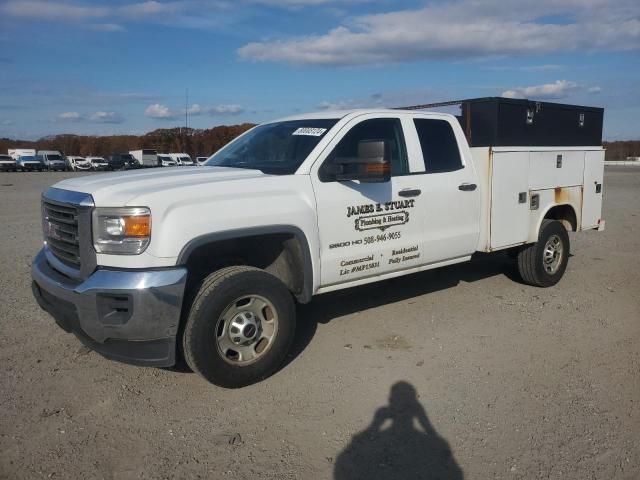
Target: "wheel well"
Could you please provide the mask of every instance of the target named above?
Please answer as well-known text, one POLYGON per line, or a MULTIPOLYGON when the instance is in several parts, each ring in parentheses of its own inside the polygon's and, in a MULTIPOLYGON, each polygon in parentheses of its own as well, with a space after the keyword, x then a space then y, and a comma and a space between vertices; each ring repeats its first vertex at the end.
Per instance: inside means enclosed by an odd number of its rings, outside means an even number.
POLYGON ((571 205, 566 204, 564 205, 559 205, 555 206, 548 210, 544 217, 546 219, 550 219, 560 221, 564 225, 567 230, 577 231, 577 218, 576 213, 574 209, 571 205))
POLYGON ((270 233, 209 241, 199 245, 191 251, 185 263, 188 271, 187 289, 189 290, 198 285, 207 275, 221 268, 234 265, 247 265, 262 269, 277 277, 286 285, 288 289, 300 299, 305 299, 305 251, 306 245, 293 233, 270 233))

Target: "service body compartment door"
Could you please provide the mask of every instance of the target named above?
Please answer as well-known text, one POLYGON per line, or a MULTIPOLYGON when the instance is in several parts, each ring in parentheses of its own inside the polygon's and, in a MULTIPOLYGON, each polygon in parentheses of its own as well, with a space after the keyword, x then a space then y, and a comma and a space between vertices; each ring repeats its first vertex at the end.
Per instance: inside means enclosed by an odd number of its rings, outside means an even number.
POLYGON ((492 158, 491 204, 490 211, 491 219, 490 244, 492 250, 520 244, 526 241, 529 235, 529 152, 523 151, 493 151, 492 158))
POLYGON ((530 165, 529 170, 530 186, 531 190, 537 190, 552 189, 558 187, 576 186, 582 184, 583 178, 585 152, 573 150, 556 150, 552 151, 530 151, 530 165))
POLYGON ((581 228, 586 229, 598 227, 598 223, 601 218, 604 163, 604 150, 586 152, 584 167, 584 184, 582 210, 582 223, 581 228))

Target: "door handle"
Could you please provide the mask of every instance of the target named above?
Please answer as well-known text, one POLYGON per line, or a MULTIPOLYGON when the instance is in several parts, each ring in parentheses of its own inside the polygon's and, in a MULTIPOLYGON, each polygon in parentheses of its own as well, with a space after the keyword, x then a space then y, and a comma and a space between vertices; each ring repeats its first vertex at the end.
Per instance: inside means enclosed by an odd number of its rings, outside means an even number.
POLYGON ((399 191, 398 195, 402 197, 413 197, 418 196, 422 193, 420 189, 404 189, 399 191))
POLYGON ((462 191, 475 191, 477 187, 477 185, 472 183, 464 183, 460 185, 459 185, 458 189, 462 191))

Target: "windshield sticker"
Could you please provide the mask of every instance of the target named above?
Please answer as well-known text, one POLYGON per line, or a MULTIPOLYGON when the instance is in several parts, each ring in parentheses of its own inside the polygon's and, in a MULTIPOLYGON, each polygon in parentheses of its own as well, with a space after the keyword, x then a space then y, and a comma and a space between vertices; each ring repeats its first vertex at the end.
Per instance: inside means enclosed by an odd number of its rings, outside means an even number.
POLYGON ((326 128, 301 127, 296 130, 291 134, 294 135, 298 135, 313 136, 318 137, 323 135, 327 130, 326 128))

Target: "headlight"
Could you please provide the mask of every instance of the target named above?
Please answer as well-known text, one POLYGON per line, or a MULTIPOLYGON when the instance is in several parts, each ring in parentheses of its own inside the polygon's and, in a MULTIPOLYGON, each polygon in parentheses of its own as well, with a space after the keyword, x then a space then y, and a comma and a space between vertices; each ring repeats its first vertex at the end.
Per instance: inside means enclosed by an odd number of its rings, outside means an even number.
POLYGON ((133 255, 142 253, 147 247, 150 241, 151 231, 151 217, 150 210, 145 207, 125 207, 121 208, 94 208, 92 225, 94 246, 97 253, 116 254, 128 254, 133 255))

